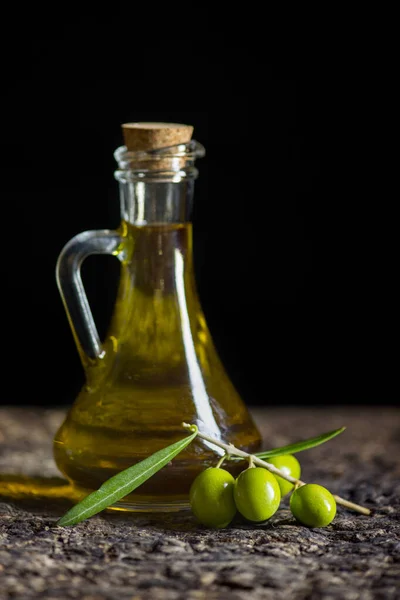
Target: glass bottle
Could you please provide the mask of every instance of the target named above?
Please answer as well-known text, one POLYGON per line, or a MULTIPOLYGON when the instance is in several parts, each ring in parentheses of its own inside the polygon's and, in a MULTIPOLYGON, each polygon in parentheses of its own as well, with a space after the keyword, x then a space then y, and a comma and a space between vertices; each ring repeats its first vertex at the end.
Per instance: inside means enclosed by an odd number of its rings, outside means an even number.
MULTIPOLYGON (((119 166, 115 174, 120 189, 121 223, 118 230, 87 231, 79 234, 66 244, 59 257, 56 272, 58 285, 86 375, 86 382, 55 437, 54 454, 58 467, 82 494, 92 491, 112 475, 138 462, 158 450, 184 437, 187 433, 181 426, 182 422, 196 423, 200 430, 250 451, 256 451, 260 444, 260 436, 246 408, 227 375, 214 347, 197 294, 193 269, 191 212, 195 180, 198 172, 193 163, 206 152, 200 143, 190 139, 192 128, 173 124, 125 124, 123 128, 126 146, 119 147, 114 155, 119 166), (111 321, 105 340, 100 341, 81 280, 80 269, 83 259, 92 254, 111 254, 120 260, 121 268, 119 287, 111 321)), ((188 491, 195 476, 204 468, 216 462, 216 453, 204 443, 196 441, 132 494, 123 499, 115 508, 149 511, 179 510, 188 506, 188 491)))

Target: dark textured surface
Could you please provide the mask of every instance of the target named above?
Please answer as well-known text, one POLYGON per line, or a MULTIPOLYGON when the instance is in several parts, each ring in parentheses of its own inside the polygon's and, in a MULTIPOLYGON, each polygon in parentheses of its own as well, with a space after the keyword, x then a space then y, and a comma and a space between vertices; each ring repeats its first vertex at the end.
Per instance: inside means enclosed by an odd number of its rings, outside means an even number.
POLYGON ((103 513, 73 528, 56 528, 55 522, 68 506, 68 500, 61 498, 66 490, 51 457, 51 439, 63 416, 62 411, 0 409, 0 598, 96 599, 204 599, 318 599, 363 600, 400 598, 399 448, 400 444, 400 413, 394 409, 337 408, 333 410, 298 409, 254 411, 267 447, 288 443, 344 425, 349 428, 343 435, 323 446, 298 455, 302 463, 304 480, 325 484, 332 492, 374 509, 373 517, 360 516, 340 508, 332 525, 324 529, 309 529, 295 524, 285 504, 266 525, 256 527, 237 521, 228 529, 217 531, 199 527, 189 513, 157 516, 116 513, 103 513))

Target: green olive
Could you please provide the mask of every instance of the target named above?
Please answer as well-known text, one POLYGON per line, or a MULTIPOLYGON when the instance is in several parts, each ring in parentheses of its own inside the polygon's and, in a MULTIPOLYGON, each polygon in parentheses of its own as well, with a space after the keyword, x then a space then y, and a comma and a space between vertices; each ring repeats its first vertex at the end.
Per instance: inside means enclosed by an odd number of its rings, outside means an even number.
POLYGON ((190 503, 192 511, 198 520, 203 524, 209 527, 222 528, 226 527, 232 520, 236 513, 236 507, 233 496, 235 481, 234 477, 230 473, 223 469, 219 468, 208 468, 195 478, 192 484, 190 491, 190 503))
MULTIPOLYGON (((300 463, 295 456, 289 455, 282 455, 282 456, 267 458, 266 460, 278 468, 286 474, 296 479, 300 479, 301 471, 300 463)), ((279 476, 275 476, 278 482, 281 492, 281 496, 283 497, 293 490, 294 485, 286 480, 279 476)))
POLYGON ((336 501, 330 492, 325 488, 316 484, 306 484, 293 492, 290 499, 290 508, 295 518, 304 525, 311 527, 324 527, 330 524, 334 518, 336 513, 336 501))
POLYGON ((238 510, 247 520, 255 522, 261 522, 270 518, 277 510, 279 506, 281 498, 280 488, 276 479, 269 471, 263 468, 253 468, 245 469, 238 477, 235 484, 234 493, 234 499, 238 510))

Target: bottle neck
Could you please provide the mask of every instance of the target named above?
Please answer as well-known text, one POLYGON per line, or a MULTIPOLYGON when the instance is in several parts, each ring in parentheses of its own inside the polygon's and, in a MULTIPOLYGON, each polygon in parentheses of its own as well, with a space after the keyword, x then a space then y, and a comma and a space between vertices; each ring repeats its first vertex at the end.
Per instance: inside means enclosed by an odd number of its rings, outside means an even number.
POLYGON ((176 224, 189 222, 191 218, 194 190, 194 179, 186 178, 179 181, 149 181, 145 178, 137 181, 119 181, 121 217, 122 220, 133 225, 176 224))
POLYGON ((115 173, 115 177, 119 181, 120 189, 121 216, 123 221, 138 226, 168 224, 180 224, 189 222, 191 218, 195 180, 198 172, 194 165, 196 159, 203 156, 205 152, 203 146, 193 140, 185 144, 162 148, 145 152, 129 152, 125 146, 118 148, 114 154, 119 168, 115 173))

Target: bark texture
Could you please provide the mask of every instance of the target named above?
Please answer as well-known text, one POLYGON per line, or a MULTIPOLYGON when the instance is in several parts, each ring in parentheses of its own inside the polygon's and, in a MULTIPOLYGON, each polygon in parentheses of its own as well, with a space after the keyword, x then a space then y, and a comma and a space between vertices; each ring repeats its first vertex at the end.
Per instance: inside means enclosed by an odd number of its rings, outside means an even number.
POLYGON ((400 475, 399 465, 400 433, 399 411, 392 408, 342 408, 331 409, 267 409, 254 411, 267 448, 282 445, 344 425, 348 430, 339 437, 318 448, 299 454, 304 481, 320 483, 339 495, 373 509, 373 517, 360 516, 340 508, 332 525, 323 529, 309 529, 295 523, 285 501, 282 507, 266 525, 254 526, 237 520, 226 530, 210 530, 198 525, 189 513, 158 515, 103 513, 73 528, 56 528, 55 522, 69 506, 65 486, 52 459, 51 440, 64 415, 62 410, 0 408, 0 599, 21 598, 104 600, 146 599, 157 600, 242 599, 305 600, 330 599, 347 600, 400 599, 400 525, 399 521, 400 475))

